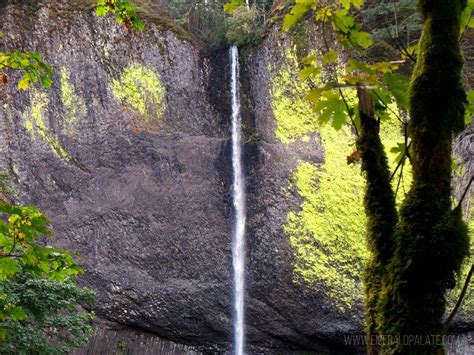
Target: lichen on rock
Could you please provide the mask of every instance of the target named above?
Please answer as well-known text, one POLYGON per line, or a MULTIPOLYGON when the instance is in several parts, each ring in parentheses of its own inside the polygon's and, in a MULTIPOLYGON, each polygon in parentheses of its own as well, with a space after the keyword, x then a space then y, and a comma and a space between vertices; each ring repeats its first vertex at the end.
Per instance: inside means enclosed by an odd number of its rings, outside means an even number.
POLYGON ((43 114, 48 110, 49 102, 50 102, 48 96, 43 92, 30 88, 30 100, 31 102, 30 107, 23 112, 23 116, 25 124, 25 127, 29 132, 34 141, 39 137, 43 138, 48 144, 52 151, 59 157, 67 161, 72 160, 69 154, 50 130, 47 125, 43 114))
POLYGON ((124 69, 119 79, 114 79, 111 84, 111 90, 116 98, 121 101, 125 108, 129 108, 139 115, 146 121, 151 117, 153 121, 159 121, 166 109, 166 105, 165 101, 166 91, 164 86, 158 75, 155 71, 140 64, 135 63, 124 69))
POLYGON ((285 62, 279 67, 269 68, 270 72, 274 73, 271 93, 273 113, 277 124, 275 134, 278 140, 288 145, 299 139, 304 145, 315 132, 319 132, 325 153, 325 163, 319 167, 307 161, 299 161, 290 180, 290 189, 295 189, 302 201, 299 211, 289 211, 284 230, 295 253, 294 282, 302 282, 313 289, 323 289, 328 298, 328 302, 333 303, 340 312, 346 311, 361 301, 360 275, 368 253, 365 243, 365 216, 362 204, 364 182, 358 167, 346 165, 346 158, 350 153, 350 148, 347 143, 353 140, 349 129, 344 128, 337 132, 331 127, 319 127, 318 120, 305 96, 309 89, 308 85, 300 80, 298 73, 298 64, 295 47, 290 45, 289 49, 279 48, 285 62))
POLYGON ((344 128, 337 133, 332 127, 321 127, 320 132, 325 152, 325 161, 321 168, 307 162, 299 162, 292 179, 293 184, 302 200, 299 212, 290 211, 284 231, 288 235, 296 257, 294 268, 297 280, 302 280, 311 287, 322 288, 330 301, 342 312, 349 310, 357 303, 361 301, 361 277, 363 266, 368 255, 365 239, 365 215, 362 205, 364 181, 358 170, 358 166, 347 165, 345 159, 350 149, 346 144, 351 137, 349 130, 344 128))
MULTIPOLYGON (((366 218, 363 205, 363 195, 365 188, 365 181, 358 165, 347 165, 347 158, 355 148, 350 144, 355 141, 355 137, 347 126, 337 131, 329 125, 320 126, 318 120, 305 96, 309 90, 308 84, 300 80, 295 46, 290 45, 288 50, 281 46, 279 51, 283 57, 280 66, 269 67, 269 71, 273 74, 271 97, 274 116, 277 124, 275 131, 276 139, 285 144, 292 144, 299 138, 299 144, 305 144, 314 133, 319 133, 324 151, 324 162, 320 167, 307 161, 299 161, 290 180, 290 188, 294 189, 302 200, 299 211, 289 211, 284 230, 295 253, 295 281, 302 282, 314 289, 323 289, 331 301, 342 312, 346 311, 362 301, 362 290, 361 279, 364 267, 369 255, 366 243, 366 218)), ((397 153, 390 150, 404 140, 399 121, 393 118, 383 122, 380 134, 390 161, 392 172, 397 166, 395 160, 397 153)), ((411 181, 411 169, 407 161, 400 184, 395 177, 392 182, 393 187, 399 189, 398 196, 401 200, 411 181)), ((346 100, 357 100, 355 90, 346 90, 346 100)), ((324 72, 319 80, 323 80, 324 72)))
POLYGON ((271 101, 274 116, 277 123, 277 127, 275 133, 277 138, 283 143, 289 144, 299 137, 308 141, 308 134, 316 131, 318 126, 316 117, 311 111, 308 102, 305 101, 304 97, 309 88, 306 83, 299 80, 298 71, 298 63, 296 53, 296 47, 293 46, 288 49, 280 48, 286 62, 284 67, 269 67, 269 72, 274 73, 272 81, 271 101))
POLYGON ((73 134, 76 125, 79 120, 86 117, 87 111, 85 103, 83 98, 76 94, 74 89, 69 81, 69 75, 67 69, 62 66, 61 71, 61 100, 63 105, 64 117, 64 127, 65 131, 69 134, 73 134))

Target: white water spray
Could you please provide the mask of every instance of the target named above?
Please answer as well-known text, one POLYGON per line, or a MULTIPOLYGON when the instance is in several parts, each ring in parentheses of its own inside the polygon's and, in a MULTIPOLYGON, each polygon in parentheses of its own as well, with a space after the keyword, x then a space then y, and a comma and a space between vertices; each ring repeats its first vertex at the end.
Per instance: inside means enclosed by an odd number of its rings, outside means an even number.
POLYGON ((245 204, 245 184, 242 166, 241 135, 240 93, 238 51, 235 45, 230 48, 231 72, 232 117, 232 155, 233 177, 233 201, 235 217, 232 239, 233 268, 234 272, 234 312, 233 316, 234 340, 234 355, 244 355, 244 337, 245 333, 244 314, 245 264, 245 225, 246 221, 245 204))

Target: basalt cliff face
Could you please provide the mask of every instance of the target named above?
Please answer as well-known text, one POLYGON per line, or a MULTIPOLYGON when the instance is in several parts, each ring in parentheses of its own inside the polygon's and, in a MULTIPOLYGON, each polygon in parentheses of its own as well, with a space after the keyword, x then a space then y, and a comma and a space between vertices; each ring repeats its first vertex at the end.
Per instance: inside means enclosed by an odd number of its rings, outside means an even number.
MULTIPOLYGON (((0 49, 38 50, 55 71, 54 86, 48 90, 34 87, 22 93, 12 84, 0 88, 0 168, 9 174, 19 202, 38 205, 52 221, 56 245, 79 252, 86 273, 80 283, 97 291, 96 313, 100 319, 93 342, 79 353, 118 353, 117 342, 124 341, 131 353, 182 353, 226 351, 231 345, 232 287, 231 232, 232 226, 229 73, 227 49, 209 49, 179 30, 173 31, 159 19, 147 19, 145 32, 128 31, 109 18, 96 18, 88 7, 48 1, 38 2, 19 1, 1 6, 0 49)), ((290 37, 282 37, 271 30, 260 45, 241 51, 242 105, 246 140, 244 156, 248 197, 246 317, 249 347, 255 352, 282 353, 299 350, 351 354, 363 348, 349 344, 343 335, 363 333, 359 274, 365 257, 361 180, 355 179, 357 167, 346 167, 345 158, 349 132, 316 131, 311 111, 301 99, 305 89, 298 81, 296 59, 299 50, 290 37), (341 188, 336 204, 329 204, 328 187, 341 188), (335 157, 332 144, 344 145, 335 157), (333 173, 355 181, 350 182, 331 177, 333 173), (310 212, 319 216, 313 224, 307 217, 310 212), (346 225, 355 222, 354 228, 344 232, 346 225), (338 218, 349 210, 348 220, 338 218), (324 224, 325 229, 317 233, 316 228, 324 224)), ((465 313, 461 323, 468 330, 474 323, 465 313)), ((311 45, 318 50, 317 39, 311 45)), ((465 337, 464 349, 470 346, 465 337)))

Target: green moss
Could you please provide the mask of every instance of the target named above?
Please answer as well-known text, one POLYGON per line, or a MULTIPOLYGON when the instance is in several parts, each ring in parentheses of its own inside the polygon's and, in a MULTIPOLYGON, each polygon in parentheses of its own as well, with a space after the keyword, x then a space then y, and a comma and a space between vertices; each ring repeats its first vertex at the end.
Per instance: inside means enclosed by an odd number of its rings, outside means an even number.
POLYGON ((155 120, 159 120, 162 116, 166 109, 165 98, 165 88, 157 74, 153 70, 138 64, 133 64, 123 70, 120 79, 112 80, 111 89, 117 99, 118 99, 126 106, 143 116, 152 116, 155 120))
MULTIPOLYGON (((358 165, 347 165, 347 158, 355 148, 349 144, 355 142, 355 138, 346 127, 337 132, 329 125, 320 128, 309 104, 304 98, 309 87, 300 80, 295 46, 288 50, 279 48, 285 60, 282 66, 269 67, 269 72, 273 74, 271 94, 273 111, 277 125, 275 135, 282 143, 290 144, 299 139, 301 143, 309 143, 311 135, 319 131, 324 151, 325 163, 319 167, 310 163, 301 161, 294 172, 290 185, 295 187, 302 200, 300 211, 290 211, 284 229, 295 252, 295 281, 302 282, 316 289, 324 289, 331 303, 335 302, 338 310, 347 311, 362 300, 362 289, 361 280, 364 267, 369 256, 366 240, 366 220, 363 201, 365 182, 358 165)), ((388 150, 403 141, 401 130, 396 120, 394 119, 383 125, 381 136, 388 150)), ((405 169, 405 177, 399 196, 402 196, 403 186, 410 184, 409 169, 405 169)), ((397 165, 394 161, 396 153, 387 152, 393 168, 397 165)), ((346 92, 348 100, 356 100, 356 92, 346 92)), ((393 184, 399 183, 395 178, 393 184)))
MULTIPOLYGON (((469 253, 469 240, 467 226, 463 223, 461 209, 452 209, 451 182, 452 170, 451 147, 453 134, 463 128, 465 96, 461 83, 462 60, 459 45, 459 25, 460 15, 466 2, 462 0, 431 1, 419 0, 419 7, 423 17, 424 24, 417 61, 409 89, 410 105, 410 130, 413 143, 413 183, 400 209, 400 218, 393 237, 395 252, 387 267, 382 283, 378 314, 379 324, 379 333, 395 337, 409 335, 444 335, 445 329, 442 319, 446 309, 446 291, 453 288, 465 258, 469 253)), ((444 354, 443 344, 409 344, 393 343, 384 345, 382 352, 397 354, 444 354)))
POLYGON ((40 137, 46 141, 52 150, 57 156, 62 158, 67 161, 72 159, 66 150, 62 146, 58 139, 51 133, 45 122, 43 114, 49 105, 49 100, 46 94, 31 88, 30 91, 30 101, 31 103, 30 108, 23 113, 25 123, 25 127, 30 133, 34 140, 40 137))
POLYGON ((74 130, 76 123, 82 118, 86 118, 87 110, 83 98, 75 94, 73 87, 70 85, 68 75, 66 68, 62 67, 61 70, 61 98, 63 106, 64 114, 64 128, 67 133, 72 134, 74 130))
POLYGON ((269 67, 269 72, 274 73, 272 81, 271 95, 272 101, 272 107, 275 119, 277 123, 276 136, 283 143, 291 143, 297 139, 317 130, 318 126, 316 117, 312 112, 308 103, 304 98, 306 93, 309 89, 306 83, 302 83, 299 78, 297 57, 295 53, 297 48, 293 47, 289 50, 281 49, 286 61, 285 67, 269 67))
POLYGON ((297 277, 312 287, 324 290, 330 300, 342 311, 348 311, 361 300, 362 295, 360 282, 363 266, 368 256, 365 239, 365 216, 363 206, 364 181, 359 172, 360 167, 346 164, 346 157, 351 152, 346 142, 352 138, 349 130, 344 128, 337 132, 332 128, 327 126, 320 129, 325 155, 325 162, 320 168, 307 162, 300 162, 293 176, 292 181, 303 201, 299 212, 289 212, 287 223, 283 229, 290 238, 290 243, 295 251, 295 272, 297 277))

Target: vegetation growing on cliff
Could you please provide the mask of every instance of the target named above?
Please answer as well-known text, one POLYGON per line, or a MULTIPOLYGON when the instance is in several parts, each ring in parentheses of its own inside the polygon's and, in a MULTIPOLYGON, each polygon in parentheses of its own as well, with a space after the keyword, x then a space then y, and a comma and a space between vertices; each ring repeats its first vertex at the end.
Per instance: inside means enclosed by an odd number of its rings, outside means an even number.
MULTIPOLYGON (((443 352, 443 345, 438 343, 419 344, 396 341, 409 334, 423 336, 444 334, 442 317, 445 311, 445 296, 447 289, 453 288, 463 260, 469 253, 467 228, 462 220, 461 205, 453 209, 451 198, 451 151, 452 135, 464 127, 465 94, 460 81, 462 62, 458 41, 461 28, 467 24, 460 18, 466 3, 459 0, 432 3, 420 0, 424 24, 423 36, 419 46, 419 55, 410 86, 410 103, 407 99, 406 85, 401 75, 393 72, 398 68, 390 62, 370 64, 352 61, 341 81, 334 65, 330 74, 333 82, 312 89, 308 97, 321 116, 330 109, 332 121, 350 121, 357 136, 357 149, 350 157, 352 162, 360 159, 367 182, 365 204, 368 221, 368 241, 371 255, 365 271, 367 335, 383 337, 382 352, 427 354, 443 352), (397 212, 395 195, 391 185, 395 173, 391 173, 380 137, 380 124, 390 107, 391 101, 396 101, 400 109, 396 115, 405 128, 405 142, 402 146, 399 168, 409 158, 413 166, 413 183, 401 206, 397 212), (350 104, 344 89, 357 86, 359 101, 356 105, 350 104), (330 101, 325 92, 336 91, 340 97, 330 101), (338 100, 343 109, 339 112, 332 109, 338 100), (410 121, 403 117, 408 108, 410 121), (393 341, 386 341, 389 335, 393 341)), ((314 10, 317 20, 331 24, 343 45, 354 48, 371 46, 369 35, 361 32, 351 13, 351 4, 358 9, 364 2, 348 0, 331 4, 314 1, 297 1, 285 19, 284 27, 289 28, 309 10, 314 10)), ((305 58, 306 71, 318 72, 318 57, 305 58)), ((369 344, 369 353, 378 353, 377 344, 369 344)), ((335 61, 322 58, 323 63, 335 61)))
MULTIPOLYGON (((359 237, 366 233, 363 199, 364 181, 356 165, 347 165, 345 158, 351 154, 351 148, 347 143, 354 139, 349 128, 343 127, 338 131, 324 125, 320 127, 321 119, 313 112, 310 103, 304 99, 309 89, 309 82, 300 80, 296 51, 289 42, 282 45, 277 49, 284 62, 268 68, 273 77, 271 89, 272 107, 277 125, 275 132, 276 137, 284 144, 304 144, 315 138, 314 132, 318 131, 324 152, 324 163, 320 166, 303 161, 299 162, 290 182, 291 188, 295 190, 302 199, 301 211, 290 211, 284 229, 296 254, 295 263, 295 280, 300 281, 315 289, 323 288, 340 311, 346 311, 357 305, 361 300, 361 278, 363 267, 368 257, 368 249, 365 240, 359 237)), ((381 136, 390 158, 391 169, 395 169, 398 151, 391 152, 403 138, 400 125, 393 116, 382 128, 381 136)), ((406 169, 400 186, 399 201, 410 181, 406 169)), ((313 83, 322 83, 325 75, 322 71, 312 76, 313 83)), ((394 180, 392 184, 395 190, 399 182, 394 180)), ((354 100, 354 92, 349 99, 354 100)))
MULTIPOLYGON (((0 353, 39 354, 67 354, 74 348, 84 345, 92 333, 91 321, 94 313, 79 310, 79 304, 91 308, 95 294, 89 289, 76 287, 75 278, 84 271, 75 261, 71 253, 50 245, 51 232, 48 219, 34 206, 14 206, 10 198, 11 191, 2 176, 0 187, 0 353)), ((0 85, 5 85, 9 83, 8 71, 16 70, 22 72, 23 76, 18 85, 18 89, 27 90, 31 85, 39 82, 43 88, 49 88, 52 84, 53 73, 51 67, 44 63, 41 55, 35 52, 5 51, 0 53, 0 85)), ((71 159, 68 153, 50 131, 44 117, 44 112, 49 104, 46 94, 36 89, 32 89, 30 95, 31 106, 24 111, 25 126, 34 139, 38 135, 47 142, 53 151, 65 160, 71 159)), ((115 13, 118 23, 143 30, 143 26, 132 5, 126 1, 107 1, 99 0, 97 4, 97 15, 102 16, 109 12, 115 13)), ((83 103, 74 99, 66 69, 62 67, 61 74, 62 84, 61 89, 63 106, 72 116, 66 117, 65 123, 66 129, 73 129, 76 117, 86 109, 83 103)))
POLYGON ((121 101, 124 106, 128 106, 143 116, 147 114, 158 120, 163 114, 166 108, 165 101, 165 89, 159 77, 153 70, 138 64, 133 64, 124 69, 120 78, 112 81, 111 89, 117 99, 121 101))
POLYGON ((80 346, 85 343, 92 330, 90 323, 93 315, 87 312, 78 313, 77 306, 79 301, 84 305, 92 303, 94 293, 87 289, 78 288, 74 282, 77 275, 83 272, 70 253, 55 247, 42 245, 51 234, 48 221, 36 207, 20 207, 8 205, 2 202, 0 208, 0 353, 66 353, 73 347, 80 346))
POLYGON ((63 105, 64 111, 64 127, 67 133, 72 134, 76 128, 78 121, 85 117, 87 113, 87 109, 83 98, 75 93, 73 85, 70 81, 68 72, 66 68, 62 67, 61 70, 61 100, 63 105))

